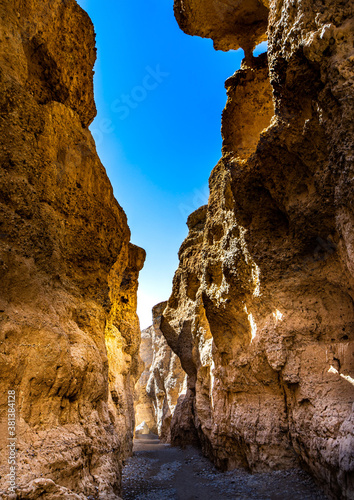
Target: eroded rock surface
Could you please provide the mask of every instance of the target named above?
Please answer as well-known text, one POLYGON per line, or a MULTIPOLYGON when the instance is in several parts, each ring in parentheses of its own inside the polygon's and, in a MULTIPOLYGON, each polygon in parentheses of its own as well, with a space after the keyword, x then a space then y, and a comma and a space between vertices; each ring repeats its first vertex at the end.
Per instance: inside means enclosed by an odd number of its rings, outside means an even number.
POLYGON ((157 434, 156 416, 152 398, 147 394, 146 388, 150 375, 150 371, 154 356, 153 343, 153 326, 141 331, 141 341, 139 353, 141 360, 142 367, 141 370, 142 372, 135 386, 135 419, 136 433, 146 433, 149 431, 154 434, 157 434))
POLYGON ((180 26, 187 34, 210 38, 213 39, 215 48, 226 51, 232 49, 236 50, 241 47, 245 50, 247 57, 251 57, 254 47, 259 43, 266 40, 266 34, 269 4, 269 0, 175 0, 174 5, 174 10, 176 18, 180 26))
POLYGON ((9 498, 8 465, 7 399, 8 389, 16 392, 16 422, 17 498, 119 498, 121 460, 131 451, 133 430, 133 388, 138 375, 139 325, 136 313, 137 276, 144 262, 145 251, 129 243, 130 235, 125 214, 115 199, 111 185, 97 155, 93 138, 87 128, 95 116, 93 93, 93 66, 96 56, 94 30, 90 19, 74 0, 42 2, 35 0, 6 0, 0 3, 0 107, 1 111, 0 230, 0 408, 1 414, 0 489, 2 498, 9 498))
MULTIPOLYGON (((175 7, 180 25, 188 34, 213 37, 217 47, 236 48, 227 36, 233 23, 236 40, 249 53, 241 68, 226 83, 228 100, 223 116, 223 157, 210 175, 210 202, 188 218, 189 233, 180 250, 180 264, 174 279, 172 294, 162 315, 161 329, 188 375, 188 392, 171 422, 172 443, 182 444, 197 432, 205 453, 224 469, 242 466, 254 471, 293 467, 301 462, 334 498, 354 499, 354 438, 353 415, 354 386, 353 197, 353 2, 269 1, 268 68, 265 54, 255 60, 239 34, 244 18, 237 13, 242 2, 229 0, 234 16, 226 21, 215 16, 211 26, 208 12, 214 2, 176 1, 175 7)), ((251 47, 265 35, 258 32, 259 22, 250 20, 244 27, 251 47)), ((257 14, 261 2, 246 2, 257 14)))
POLYGON ((153 307, 153 325, 142 332, 142 346, 139 353, 145 364, 145 368, 136 386, 137 397, 136 408, 136 423, 140 424, 145 421, 150 430, 157 433, 162 442, 171 442, 171 421, 175 412, 178 401, 182 401, 186 390, 186 374, 182 368, 179 357, 170 348, 160 329, 161 319, 161 314, 167 303, 163 302, 153 307), (151 412, 153 416, 153 422, 149 423, 147 419, 151 418, 151 412))

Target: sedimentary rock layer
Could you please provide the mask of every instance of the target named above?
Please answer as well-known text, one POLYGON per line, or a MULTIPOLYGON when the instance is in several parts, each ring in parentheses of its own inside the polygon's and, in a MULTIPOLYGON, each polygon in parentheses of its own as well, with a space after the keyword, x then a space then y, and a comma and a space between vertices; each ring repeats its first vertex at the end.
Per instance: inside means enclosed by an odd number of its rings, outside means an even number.
POLYGON ((0 131, 0 215, 0 412, 1 420, 0 487, 2 498, 7 498, 9 483, 7 412, 9 390, 16 393, 16 424, 17 498, 91 498, 119 499, 121 459, 131 450, 133 427, 133 389, 138 372, 139 326, 136 311, 137 276, 146 256, 143 250, 129 243, 130 234, 125 215, 115 198, 104 168, 97 155, 93 138, 87 128, 95 116, 93 93, 93 66, 96 56, 94 30, 90 19, 74 0, 52 0, 45 2, 34 0, 6 0, 0 3, 0 131))
MULTIPOLYGON (((308 468, 334 498, 354 499, 354 431, 353 402, 354 398, 353 181, 353 2, 269 1, 268 54, 255 59, 249 54, 242 66, 226 83, 228 99, 223 116, 223 157, 210 175, 210 202, 188 218, 189 233, 180 250, 180 264, 174 279, 172 294, 161 320, 161 329, 188 375, 188 392, 183 403, 185 411, 175 413, 171 431, 173 443, 183 443, 186 430, 192 434, 197 432, 204 451, 220 466, 226 469, 241 465, 253 470, 291 467, 300 463, 308 468)), ((213 16, 213 26, 209 25, 209 9, 213 2, 175 1, 175 11, 182 28, 190 34, 209 36, 227 43, 231 19, 213 16)), ((259 22, 249 17, 244 32, 251 33, 249 45, 239 37, 245 17, 237 12, 242 2, 230 1, 226 3, 232 7, 235 39, 247 52, 265 33, 259 35, 259 22)), ((246 2, 257 14, 261 2, 246 2)))

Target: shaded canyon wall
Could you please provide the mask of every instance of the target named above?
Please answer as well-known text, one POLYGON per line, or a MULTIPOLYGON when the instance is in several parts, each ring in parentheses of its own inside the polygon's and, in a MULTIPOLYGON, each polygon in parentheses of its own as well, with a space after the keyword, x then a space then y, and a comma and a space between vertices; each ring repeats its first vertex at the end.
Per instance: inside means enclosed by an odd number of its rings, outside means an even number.
POLYGON ((353 124, 353 3, 344 1, 276 0, 249 1, 175 0, 175 15, 182 29, 189 34, 212 38, 216 48, 224 50, 243 48, 246 56, 239 71, 226 81, 227 101, 222 120, 223 156, 211 174, 209 203, 189 216, 189 233, 179 252, 180 263, 173 282, 173 291, 161 318, 161 330, 188 375, 187 394, 177 405, 171 427, 172 443, 181 445, 197 434, 205 453, 224 469, 243 466, 253 471, 293 467, 300 463, 308 469, 334 498, 354 499, 354 339, 353 124), (268 38, 268 53, 255 58, 251 55, 255 45, 268 38))
POLYGON ((0 482, 0 498, 12 498, 8 480, 9 458, 7 421, 8 391, 16 391, 16 422, 17 498, 119 499, 121 462, 131 451, 133 431, 133 388, 138 375, 139 323, 136 313, 137 278, 145 258, 145 252, 130 243, 130 233, 124 212, 113 196, 113 190, 96 152, 94 141, 88 128, 96 113, 93 95, 93 67, 96 56, 94 29, 89 17, 73 0, 52 0, 45 2, 34 0, 3 0, 0 5, 0 159, 0 415, 1 419, 0 482))

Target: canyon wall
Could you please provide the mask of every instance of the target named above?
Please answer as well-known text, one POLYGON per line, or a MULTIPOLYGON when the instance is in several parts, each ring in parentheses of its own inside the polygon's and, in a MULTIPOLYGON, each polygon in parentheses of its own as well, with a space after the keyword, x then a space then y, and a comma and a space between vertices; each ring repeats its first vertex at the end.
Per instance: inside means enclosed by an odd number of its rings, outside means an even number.
POLYGON ((173 282, 173 292, 161 317, 161 330, 188 375, 187 394, 178 404, 171 425, 172 444, 184 444, 197 435, 205 453, 224 469, 242 466, 254 471, 293 467, 300 463, 312 473, 333 498, 354 499, 354 341, 353 120, 353 57, 354 27, 352 2, 321 0, 269 0, 255 1, 175 0, 175 15, 182 29, 189 34, 213 38, 215 47, 223 50, 243 48, 246 55, 240 70, 226 81, 227 101, 222 120, 223 156, 211 174, 209 202, 188 217, 189 234, 179 252, 180 263, 173 282), (255 58, 252 54, 255 45, 268 38, 268 53, 255 58))
POLYGON ((140 355, 145 364, 145 369, 136 385, 137 398, 136 409, 136 424, 146 423, 150 431, 158 434, 161 441, 166 443, 171 441, 171 423, 178 401, 183 400, 186 389, 186 374, 182 368, 178 357, 169 346, 160 328, 161 322, 161 315, 166 306, 167 302, 162 302, 154 307, 152 311, 153 319, 153 325, 142 332, 142 342, 140 350, 140 355))
POLYGON ((141 331, 141 341, 139 353, 141 361, 141 374, 135 386, 135 419, 136 433, 152 433, 157 434, 156 418, 153 400, 147 392, 146 388, 149 378, 150 378, 151 368, 154 356, 153 343, 153 334, 154 336, 153 326, 141 331))
POLYGON ((136 313, 137 278, 145 258, 145 251, 129 243, 130 233, 124 212, 115 199, 111 185, 96 152, 94 141, 88 128, 96 113, 93 95, 93 67, 96 56, 94 29, 89 17, 73 0, 3 0, 0 5, 0 127, 1 131, 0 208, 0 417, 1 422, 0 481, 0 498, 119 499, 121 462, 131 451, 133 431, 133 388, 139 373, 138 353, 140 340, 139 322, 136 313), (15 394, 16 426, 16 441, 8 441, 8 391, 15 394), (9 487, 9 442, 16 443, 16 497, 9 487))

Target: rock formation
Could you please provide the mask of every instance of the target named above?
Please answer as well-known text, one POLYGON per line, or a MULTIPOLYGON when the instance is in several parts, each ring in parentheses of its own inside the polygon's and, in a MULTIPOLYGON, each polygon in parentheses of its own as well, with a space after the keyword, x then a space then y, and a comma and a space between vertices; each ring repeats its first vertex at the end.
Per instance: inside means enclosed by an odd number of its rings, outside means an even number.
MULTIPOLYGON (((161 315, 166 306, 167 302, 163 302, 153 307, 153 325, 142 332, 142 342, 139 354, 145 363, 145 368, 136 386, 137 397, 136 410, 136 425, 142 424, 144 421, 151 431, 158 434, 162 442, 170 442, 171 438, 170 432, 172 419, 179 398, 183 399, 185 391, 186 374, 182 368, 179 358, 170 348, 160 329, 161 315)), ((143 428, 138 432, 144 432, 143 428)))
POLYGON ((175 0, 175 15, 182 29, 190 34, 214 38, 215 47, 225 50, 243 47, 246 57, 240 69, 226 81, 228 100, 222 119, 223 157, 210 175, 210 201, 188 218, 189 235, 180 248, 180 263, 173 282, 173 291, 161 319, 161 330, 188 375, 188 392, 176 409, 171 428, 172 442, 179 445, 197 434, 205 453, 224 469, 243 466, 253 471, 292 467, 300 463, 308 469, 334 498, 354 499, 354 359, 353 336, 354 319, 353 142, 353 53, 354 27, 352 2, 321 0, 223 1, 175 0), (252 52, 255 45, 265 38, 268 18, 268 52, 254 59, 252 52))
POLYGON ((72 0, 53 0, 46 2, 35 0, 4 0, 0 5, 0 108, 1 147, 0 194, 0 411, 1 421, 0 484, 1 498, 14 498, 9 487, 8 391, 14 391, 16 416, 16 498, 119 499, 121 460, 131 451, 133 430, 133 388, 138 375, 139 325, 135 310, 138 273, 144 263, 145 251, 129 243, 130 233, 124 212, 115 199, 111 185, 97 155, 94 142, 88 127, 96 114, 93 96, 93 67, 96 55, 94 30, 88 15, 72 0))
POLYGON ((146 391, 146 387, 150 376, 151 365, 154 357, 154 353, 152 341, 154 333, 153 332, 153 326, 141 331, 141 341, 139 353, 141 361, 141 374, 135 386, 135 433, 152 433, 157 434, 156 417, 153 402, 153 400, 146 391))

